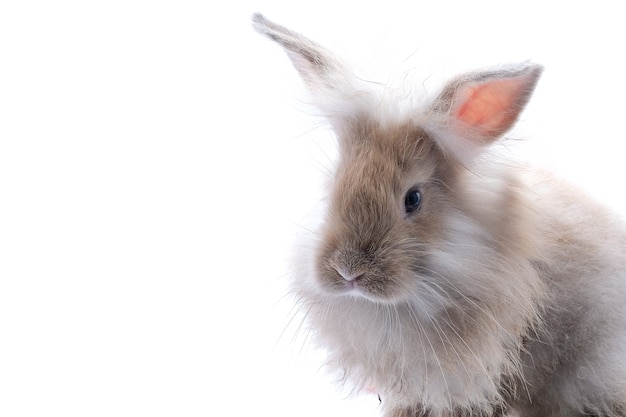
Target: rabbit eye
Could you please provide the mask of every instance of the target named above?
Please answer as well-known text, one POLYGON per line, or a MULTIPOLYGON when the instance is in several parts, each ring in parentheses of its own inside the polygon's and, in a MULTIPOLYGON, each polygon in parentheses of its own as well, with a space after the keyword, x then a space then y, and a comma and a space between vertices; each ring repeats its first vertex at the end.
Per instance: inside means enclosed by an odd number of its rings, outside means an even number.
POLYGON ((407 192, 404 202, 405 206, 405 210, 407 214, 409 214, 419 209, 421 203, 422 197, 420 192, 417 188, 413 188, 407 192))

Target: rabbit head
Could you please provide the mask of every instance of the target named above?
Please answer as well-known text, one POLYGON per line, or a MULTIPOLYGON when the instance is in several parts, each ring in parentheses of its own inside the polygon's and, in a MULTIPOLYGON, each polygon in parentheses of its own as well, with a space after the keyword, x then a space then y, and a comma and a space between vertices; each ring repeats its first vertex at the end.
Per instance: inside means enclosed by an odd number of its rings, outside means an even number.
MULTIPOLYGON (((449 82, 432 102, 413 109, 399 108, 399 101, 383 100, 382 93, 356 77, 340 59, 304 37, 257 15, 254 19, 256 29, 282 45, 310 91, 316 104, 331 123, 339 139, 340 156, 330 197, 327 215, 315 261, 317 290, 328 296, 354 296, 378 303, 398 303, 413 299, 422 292, 420 287, 441 273, 433 270, 432 254, 443 249, 443 241, 449 240, 451 211, 472 216, 483 205, 498 204, 511 205, 500 195, 478 201, 487 190, 475 190, 478 195, 469 195, 464 178, 484 149, 503 135, 513 124, 524 107, 542 71, 539 65, 525 64, 463 75, 449 82)), ((487 221, 502 234, 507 232, 501 212, 487 221)), ((486 207, 484 211, 489 216, 494 207, 486 207)), ((486 232, 471 230, 472 235, 486 232)))

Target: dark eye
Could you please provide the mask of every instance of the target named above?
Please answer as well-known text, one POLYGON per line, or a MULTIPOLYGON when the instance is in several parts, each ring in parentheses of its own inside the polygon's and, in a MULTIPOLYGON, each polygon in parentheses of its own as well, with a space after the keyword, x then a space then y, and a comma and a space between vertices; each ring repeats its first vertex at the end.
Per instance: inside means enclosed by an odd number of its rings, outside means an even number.
POLYGON ((417 188, 413 188, 407 192, 404 202, 405 206, 405 210, 407 214, 409 214, 415 211, 420 208, 422 197, 420 192, 417 188))

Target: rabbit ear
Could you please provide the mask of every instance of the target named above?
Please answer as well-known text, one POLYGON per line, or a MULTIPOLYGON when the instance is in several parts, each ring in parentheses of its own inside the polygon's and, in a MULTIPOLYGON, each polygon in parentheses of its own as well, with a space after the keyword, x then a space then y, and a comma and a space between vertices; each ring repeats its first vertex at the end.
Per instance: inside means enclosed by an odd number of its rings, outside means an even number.
POLYGON ((469 152, 474 154, 485 145, 492 143, 512 127, 529 99, 541 74, 543 67, 533 64, 525 64, 517 67, 488 72, 476 73, 461 77, 451 82, 446 86, 433 106, 434 112, 437 116, 436 130, 444 130, 437 136, 444 151, 450 152, 461 159, 469 152))
POLYGON ((347 100, 355 91, 356 78, 348 68, 337 58, 333 54, 314 42, 297 33, 292 31, 269 20, 260 14, 255 14, 252 19, 254 28, 260 33, 279 43, 286 51, 294 66, 307 86, 321 110, 327 112, 327 117, 337 112, 336 105, 344 106, 349 100, 347 100))

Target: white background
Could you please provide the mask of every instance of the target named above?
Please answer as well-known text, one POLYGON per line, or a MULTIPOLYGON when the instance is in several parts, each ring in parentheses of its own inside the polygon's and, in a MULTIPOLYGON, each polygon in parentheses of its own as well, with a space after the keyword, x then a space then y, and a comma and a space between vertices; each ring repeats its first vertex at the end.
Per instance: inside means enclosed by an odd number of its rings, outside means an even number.
POLYGON ((625 212, 623 145, 625 24, 619 2, 475 1, 339 2, 217 1, 21 1, 3 1, 0 8, 0 416, 231 416, 260 415, 321 416, 377 416, 377 399, 369 394, 350 401, 320 369, 321 359, 297 333, 299 318, 290 323, 292 301, 284 297, 291 243, 311 205, 319 199, 318 180, 334 142, 326 126, 303 106, 304 89, 282 50, 250 29, 250 15, 257 11, 314 39, 350 61, 362 77, 384 82, 404 76, 420 88, 461 70, 528 59, 545 65, 546 72, 514 135, 530 141, 519 152, 581 184, 590 193, 625 212))

